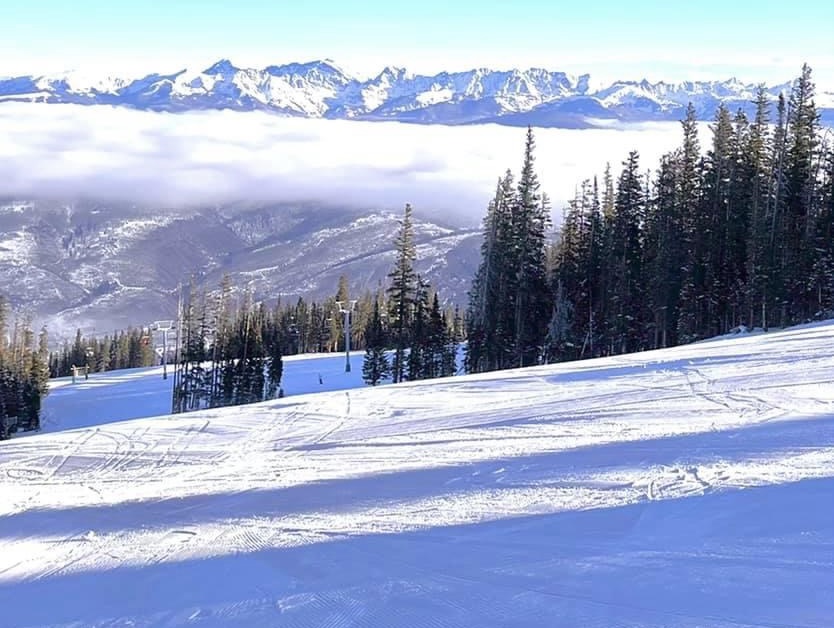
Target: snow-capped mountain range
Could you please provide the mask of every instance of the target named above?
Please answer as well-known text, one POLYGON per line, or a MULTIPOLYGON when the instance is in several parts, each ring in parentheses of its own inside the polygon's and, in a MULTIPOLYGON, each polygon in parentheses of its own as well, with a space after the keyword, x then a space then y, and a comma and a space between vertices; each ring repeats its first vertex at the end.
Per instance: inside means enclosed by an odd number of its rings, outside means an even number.
MULTIPOLYGON (((153 74, 137 79, 91 76, 76 72, 47 76, 22 76, 0 79, 0 101, 23 101, 125 106, 138 109, 176 112, 211 109, 264 110, 283 115, 332 119, 393 120, 406 122, 455 124, 486 123, 577 128, 595 125, 596 120, 650 121, 680 119, 688 103, 693 102, 700 118, 711 119, 719 102, 725 102, 733 109, 751 109, 757 86, 737 80, 681 82, 618 81, 603 87, 592 86, 589 74, 575 75, 542 69, 498 71, 485 68, 459 72, 442 72, 433 76, 413 74, 402 68, 387 67, 370 79, 356 78, 330 60, 270 66, 260 69, 238 67, 224 59, 201 71, 182 70, 171 74, 153 74)), ((834 92, 819 91, 817 102, 824 121, 834 122, 834 92)), ((790 83, 767 87, 773 97, 790 88, 790 83)))

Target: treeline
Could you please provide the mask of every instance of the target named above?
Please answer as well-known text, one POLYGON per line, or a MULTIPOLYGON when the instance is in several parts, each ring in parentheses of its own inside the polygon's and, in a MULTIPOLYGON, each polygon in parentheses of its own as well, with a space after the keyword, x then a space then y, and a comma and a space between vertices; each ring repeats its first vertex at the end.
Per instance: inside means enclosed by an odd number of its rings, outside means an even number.
POLYGON ((758 91, 754 118, 719 105, 712 125, 710 145, 702 152, 693 107, 687 110, 681 147, 664 156, 654 171, 642 171, 638 153, 630 152, 616 181, 608 168, 600 184, 597 178, 585 180, 567 210, 557 242, 546 242, 547 204, 534 172, 534 138, 529 130, 523 167, 517 184, 509 171, 500 181, 485 218, 482 260, 471 290, 467 318, 468 336, 467 369, 476 372, 539 363, 623 353, 676 345, 730 332, 733 328, 783 326, 831 316, 834 305, 834 159, 830 129, 821 128, 815 106, 811 69, 805 66, 787 98, 780 96, 774 111, 764 87, 758 91))
POLYGON ((6 439, 19 430, 35 430, 40 428, 40 415, 41 403, 48 391, 48 337, 44 328, 36 338, 28 320, 19 320, 10 326, 9 319, 9 309, 4 299, 0 296, 0 440, 6 439))
POLYGON ((147 329, 140 328, 130 328, 98 338, 94 337, 84 337, 80 329, 76 332, 74 342, 65 341, 59 350, 51 352, 49 356, 49 369, 50 377, 63 377, 72 375, 72 367, 87 368, 90 373, 104 372, 114 370, 153 366, 157 360, 154 350, 153 338, 147 329))
POLYGON ((268 310, 264 303, 254 303, 251 293, 247 292, 241 304, 235 305, 230 279, 225 277, 218 295, 209 295, 205 291, 198 293, 192 285, 181 307, 179 328, 180 338, 177 348, 172 399, 172 412, 177 413, 200 409, 245 404, 281 396, 280 385, 283 368, 282 347, 291 342, 295 330, 286 319, 287 311, 278 307, 268 310))
MULTIPOLYGON (((104 336, 85 335, 78 329, 72 342, 65 341, 60 349, 51 352, 49 356, 49 367, 50 377, 64 377, 72 374, 72 367, 88 367, 90 373, 99 373, 108 371, 152 366, 160 362, 156 350, 160 338, 146 327, 130 327, 104 336)), ((280 338, 282 354, 291 354, 335 351, 344 346, 344 331, 340 318, 331 316, 338 298, 347 299, 347 277, 340 277, 337 295, 320 303, 299 298, 294 304, 276 304, 276 311, 272 313, 281 329, 280 338)), ((352 329, 352 346, 364 347, 364 328, 373 306, 373 299, 369 293, 357 303, 357 316, 360 324, 352 329)), ((169 356, 173 353, 176 340, 176 329, 169 334, 169 356)), ((232 287, 226 286, 228 293, 224 298, 228 298, 232 287)))
POLYGON ((321 303, 299 299, 292 305, 258 303, 247 289, 240 295, 227 276, 217 292, 198 291, 191 286, 181 305, 178 352, 175 363, 172 409, 174 413, 206 408, 246 404, 282 396, 283 355, 298 353, 344 351, 349 327, 351 349, 365 352, 362 373, 363 380, 372 386, 387 380, 402 381, 453 375, 456 370, 456 352, 466 330, 458 309, 442 308, 437 293, 413 270, 416 257, 411 206, 407 205, 396 242, 397 254, 395 267, 389 275, 390 286, 351 301, 346 277, 341 277, 335 296, 321 303))

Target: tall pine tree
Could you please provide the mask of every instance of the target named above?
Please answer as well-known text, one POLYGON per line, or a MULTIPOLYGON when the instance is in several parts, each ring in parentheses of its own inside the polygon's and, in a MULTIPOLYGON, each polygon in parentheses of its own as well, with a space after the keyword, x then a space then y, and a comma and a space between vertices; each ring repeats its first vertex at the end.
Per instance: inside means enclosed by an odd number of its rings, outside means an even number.
POLYGON ((394 348, 392 371, 394 383, 402 381, 406 372, 406 350, 410 341, 410 333, 416 289, 416 275, 413 267, 416 256, 412 218, 412 208, 410 204, 406 204, 403 217, 400 223, 400 229, 395 242, 396 255, 394 268, 388 275, 391 281, 388 291, 391 302, 390 318, 392 322, 390 326, 394 348))
POLYGON ((391 370, 386 351, 386 337, 381 314, 379 300, 375 300, 371 320, 365 335, 366 339, 366 346, 362 372, 364 381, 370 385, 375 386, 390 376, 391 370))

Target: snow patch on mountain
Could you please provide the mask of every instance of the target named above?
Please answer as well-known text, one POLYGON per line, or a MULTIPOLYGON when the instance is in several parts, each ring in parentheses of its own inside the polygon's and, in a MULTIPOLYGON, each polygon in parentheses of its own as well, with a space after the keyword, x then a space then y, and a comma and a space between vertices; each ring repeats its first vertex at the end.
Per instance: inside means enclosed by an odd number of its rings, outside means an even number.
POLYGON ((17 201, 9 204, 0 204, 0 214, 21 214, 28 210, 31 210, 34 206, 33 202, 17 201))
POLYGON ((33 234, 25 230, 21 230, 0 235, 0 264, 8 264, 14 266, 27 266, 29 257, 36 246, 36 244, 33 234))
POLYGON ((116 252, 133 240, 144 238, 157 229, 163 228, 168 225, 176 219, 174 216, 160 214, 150 218, 145 218, 126 220, 118 223, 109 233, 115 246, 112 252, 116 252))

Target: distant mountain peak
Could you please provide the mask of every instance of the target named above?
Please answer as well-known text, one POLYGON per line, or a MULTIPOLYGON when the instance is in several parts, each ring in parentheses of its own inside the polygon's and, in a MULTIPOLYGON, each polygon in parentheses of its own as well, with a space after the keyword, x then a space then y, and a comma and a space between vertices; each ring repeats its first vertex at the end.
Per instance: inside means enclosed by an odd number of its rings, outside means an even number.
POLYGON ((242 69, 238 67, 228 59, 222 59, 210 67, 203 70, 202 74, 214 75, 221 74, 225 76, 231 75, 238 72, 242 69))
POLYGON ((347 74, 338 64, 328 59, 323 60, 316 60, 305 62, 293 62, 285 64, 268 66, 263 70, 272 73, 285 73, 289 72, 300 73, 316 70, 341 73, 342 74, 347 74))
POLYGON ((392 65, 390 65, 383 68, 376 77, 377 80, 385 79, 402 80, 410 76, 406 68, 392 65))
POLYGON ((240 70, 230 60, 225 58, 218 61, 201 73, 211 75, 223 74, 221 75, 233 74, 240 70))

